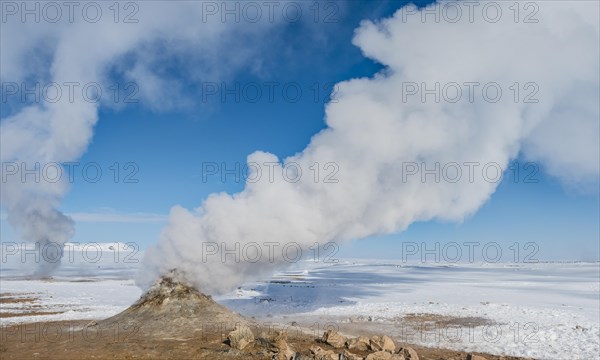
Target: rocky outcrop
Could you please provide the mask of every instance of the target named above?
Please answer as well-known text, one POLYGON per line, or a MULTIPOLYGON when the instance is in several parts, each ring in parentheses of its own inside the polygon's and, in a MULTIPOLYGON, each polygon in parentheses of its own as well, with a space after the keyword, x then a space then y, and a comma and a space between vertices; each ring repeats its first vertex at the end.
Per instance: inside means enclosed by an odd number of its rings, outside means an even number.
POLYGON ((282 331, 274 330, 270 330, 262 333, 260 335, 256 340, 256 343, 262 346, 269 351, 273 353, 276 353, 274 358, 277 360, 288 360, 294 357, 295 351, 288 345, 287 340, 287 331, 282 331))
POLYGON ((228 337, 229 345, 233 348, 240 350, 244 349, 247 346, 254 342, 254 335, 249 327, 244 325, 237 325, 233 331, 229 333, 228 337))
POLYGON ((350 350, 363 351, 368 351, 370 348, 370 342, 369 338, 362 336, 361 336, 357 338, 352 338, 348 339, 346 343, 346 347, 350 350))
POLYGON ((336 331, 334 330, 327 330, 324 334, 322 338, 322 341, 327 344, 337 349, 344 348, 346 344, 347 338, 336 331))
POLYGON ((333 351, 329 350, 325 350, 318 346, 313 345, 310 349, 310 350, 313 355, 315 360, 339 360, 339 354, 333 351))
POLYGON ((342 353, 342 358, 345 360, 364 360, 364 358, 363 356, 352 353, 347 350, 344 350, 342 353))
POLYGON ((394 353, 395 349, 395 345, 392 339, 386 335, 379 337, 380 336, 375 336, 371 337, 369 345, 370 345, 370 349, 375 352, 384 351, 391 353, 394 353))
POLYGON ((293 360, 296 353, 288 345, 285 349, 281 349, 278 353, 277 352, 273 358, 273 360, 293 360))

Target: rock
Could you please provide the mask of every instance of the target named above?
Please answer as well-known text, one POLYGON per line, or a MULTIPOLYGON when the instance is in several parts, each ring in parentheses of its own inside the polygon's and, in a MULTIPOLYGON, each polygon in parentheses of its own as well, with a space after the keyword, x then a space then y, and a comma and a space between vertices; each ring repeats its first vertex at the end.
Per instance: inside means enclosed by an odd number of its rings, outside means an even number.
POLYGON ((383 340, 383 351, 388 351, 392 353, 393 354, 396 349, 396 344, 394 344, 394 339, 393 341, 391 337, 384 335, 383 336, 381 339, 383 340))
POLYGON ((294 350, 286 344, 286 348, 280 350, 273 358, 275 360, 289 360, 293 359, 295 354, 296 354, 294 350))
POLYGON ((391 360, 393 355, 391 353, 384 351, 378 351, 368 355, 365 360, 391 360))
POLYGON ((254 336, 251 330, 248 326, 242 325, 236 325, 235 329, 229 333, 228 338, 230 346, 235 349, 241 350, 250 344, 255 340, 254 336))
POLYGON ((350 350, 364 351, 368 351, 370 349, 369 340, 367 337, 361 336, 359 336, 361 337, 348 339, 346 343, 346 347, 350 350))
POLYGON ((283 349, 287 349, 287 332, 283 331, 271 330, 266 332, 262 332, 255 342, 267 349, 268 351, 276 353, 283 349))
POLYGON ((346 350, 344 350, 342 354, 344 360, 363 360, 364 358, 363 356, 354 354, 346 350))
POLYGON ((314 355, 314 359, 317 360, 339 360, 339 356, 338 354, 334 352, 329 350, 325 350, 317 346, 312 345, 310 349, 311 353, 314 355))
POLYGON ((485 357, 473 354, 468 354, 467 356, 467 360, 488 360, 485 357))
POLYGON ((372 336, 369 342, 369 346, 370 350, 376 352, 381 351, 383 350, 381 340, 379 336, 372 336))
POLYGON ((387 351, 391 353, 394 353, 396 347, 394 341, 389 337, 385 335, 381 337, 382 341, 382 346, 384 351, 387 351))
POLYGON ((386 352, 394 353, 395 349, 395 345, 393 341, 390 337, 384 335, 384 336, 381 337, 377 336, 373 336, 370 340, 370 349, 375 352, 380 351, 388 351, 386 352))
POLYGON ((404 357, 404 359, 409 360, 419 360, 419 357, 417 353, 413 348, 409 347, 404 347, 406 348, 400 348, 397 354, 398 354, 404 357))
POLYGON ((347 339, 346 337, 338 333, 337 331, 333 330, 327 330, 324 334, 322 338, 323 342, 328 344, 335 348, 342 348, 345 346, 347 339))

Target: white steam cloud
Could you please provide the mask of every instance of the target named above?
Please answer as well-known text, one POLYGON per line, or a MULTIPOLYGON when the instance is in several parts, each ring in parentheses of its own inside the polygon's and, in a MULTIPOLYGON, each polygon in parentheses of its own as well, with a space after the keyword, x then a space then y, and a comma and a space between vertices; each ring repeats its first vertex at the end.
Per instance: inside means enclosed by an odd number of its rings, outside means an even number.
MULTIPOLYGON (((599 174, 599 106, 599 45, 598 2, 539 2, 535 23, 524 22, 525 13, 515 14, 504 4, 500 21, 492 22, 493 8, 485 19, 481 15, 482 2, 475 10, 472 22, 465 7, 460 21, 450 22, 442 17, 437 23, 431 13, 424 20, 414 7, 404 8, 388 19, 376 23, 365 21, 356 31, 354 42, 366 56, 386 66, 385 70, 371 78, 354 79, 338 84, 337 98, 326 107, 326 129, 317 134, 303 151, 280 162, 275 155, 257 151, 248 157, 248 163, 279 162, 273 183, 264 174, 259 181, 247 183, 243 191, 233 195, 223 193, 210 195, 197 210, 190 211, 178 206, 172 209, 169 224, 164 230, 157 245, 147 251, 139 284, 145 284, 173 268, 183 271, 196 286, 209 293, 223 293, 243 283, 269 274, 287 263, 281 250, 284 244, 296 243, 305 249, 316 243, 336 242, 405 230, 412 222, 436 219, 460 221, 477 210, 495 191, 497 184, 481 176, 481 165, 494 163, 503 168, 520 153, 530 159, 542 162, 551 173, 568 183, 597 181, 599 174), (465 173, 456 181, 422 181, 420 176, 407 177, 405 164, 420 164, 479 163, 478 173, 472 178, 465 173), (478 82, 472 103, 466 93, 455 104, 445 100, 455 97, 453 92, 438 102, 429 94, 423 102, 420 95, 403 97, 412 89, 408 84, 425 84, 428 89, 452 83, 462 84, 478 82), (239 262, 231 255, 222 261, 223 251, 259 243, 263 253, 267 242, 279 243, 274 252, 256 259, 253 253, 239 262), (338 183, 315 182, 308 169, 315 164, 333 162, 339 166, 338 183), (280 168, 293 162, 305 172, 299 182, 284 181, 280 168), (497 102, 485 101, 481 93, 483 84, 496 83, 504 93, 497 102), (516 100, 510 88, 515 82, 521 88, 516 100), (535 90, 536 104, 523 99, 535 90), (530 82, 535 88, 523 88, 530 82)), ((487 99, 496 99, 492 88, 487 99)))
MULTIPOLYGON (((116 106, 110 89, 117 84, 135 83, 140 91, 135 98, 156 108, 165 108, 181 105, 168 103, 161 100, 182 98, 166 79, 149 70, 165 59, 162 51, 155 51, 161 46, 169 45, 169 56, 195 60, 195 64, 186 69, 186 76, 193 80, 222 79, 225 74, 239 68, 254 53, 243 50, 244 36, 256 36, 282 20, 238 23, 221 21, 220 13, 209 17, 216 11, 202 2, 120 2, 118 13, 112 3, 73 3, 71 10, 62 3, 25 2, 2 2, 1 62, 2 104, 12 109, 0 124, 0 158, 2 166, 1 206, 6 209, 8 221, 19 233, 24 240, 37 242, 41 251, 47 243, 57 250, 74 235, 74 221, 57 209, 69 188, 67 175, 57 176, 56 164, 75 161, 85 152, 92 138, 100 106, 116 106), (93 92, 82 94, 87 84, 103 92, 100 101, 93 92), (123 73, 117 83, 109 74, 116 69, 123 73), (37 87, 38 91, 26 96, 26 102, 22 101, 22 94, 37 87), (231 51, 237 56, 225 56, 231 51), (63 95, 57 97, 57 87, 63 95), (46 175, 44 168, 53 170, 46 175)), ((47 275, 61 263, 52 256, 43 256, 37 275, 47 275)))

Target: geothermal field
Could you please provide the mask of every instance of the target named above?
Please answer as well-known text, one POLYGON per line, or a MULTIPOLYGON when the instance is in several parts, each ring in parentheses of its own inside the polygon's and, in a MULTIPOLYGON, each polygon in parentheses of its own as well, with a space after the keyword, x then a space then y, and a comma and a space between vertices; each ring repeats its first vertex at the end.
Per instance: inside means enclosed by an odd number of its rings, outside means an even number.
MULTIPOLYGON (((224 331, 233 324, 243 321, 273 329, 284 329, 289 333, 303 333, 319 339, 327 329, 335 329, 345 334, 370 336, 384 333, 398 342, 424 347, 537 359, 593 359, 599 351, 598 263, 575 262, 518 264, 512 263, 491 264, 483 262, 453 264, 349 259, 332 264, 324 264, 309 260, 296 263, 290 268, 271 277, 247 284, 229 293, 214 298, 218 303, 246 317, 218 321, 215 316, 190 318, 202 332, 224 331)), ((50 279, 30 279, 24 276, 18 264, 11 264, 3 270, 1 304, 4 340, 32 342, 37 335, 38 341, 50 344, 58 337, 57 328, 68 334, 66 325, 58 326, 56 322, 87 320, 83 324, 112 317, 124 311, 139 299, 143 292, 133 282, 138 265, 115 264, 110 249, 126 248, 125 244, 103 244, 103 257, 92 265, 80 258, 63 267, 50 279)), ((133 342, 143 333, 135 328, 146 318, 129 315, 131 324, 119 317, 123 343, 133 342)), ((171 329, 163 318, 158 326, 164 338, 187 338, 183 322, 171 329)), ((168 317, 176 317, 180 308, 168 317)))
POLYGON ((213 1, 209 0, 1 1, 0 9, 0 359, 415 360, 600 360, 600 2, 596 0, 510 1, 418 0, 213 1))

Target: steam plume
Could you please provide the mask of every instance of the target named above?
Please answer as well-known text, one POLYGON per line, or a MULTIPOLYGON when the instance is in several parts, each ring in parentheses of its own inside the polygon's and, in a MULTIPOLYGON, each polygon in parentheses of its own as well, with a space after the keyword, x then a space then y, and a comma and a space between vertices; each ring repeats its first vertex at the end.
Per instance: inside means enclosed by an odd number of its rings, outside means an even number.
MULTIPOLYGON (((196 64, 184 70, 187 77, 194 80, 221 79, 242 65, 247 57, 254 56, 251 51, 242 52, 243 37, 261 33, 278 22, 259 21, 255 23, 222 22, 220 16, 203 17, 206 10, 204 2, 143 2, 122 4, 119 21, 115 21, 115 12, 109 9, 110 4, 77 4, 73 18, 65 8, 58 22, 36 20, 32 14, 23 21, 20 13, 4 4, 1 43, 3 96, 14 109, 3 117, 0 127, 0 159, 3 165, 3 178, 1 190, 1 203, 8 215, 8 220, 24 240, 35 242, 41 249, 50 244, 59 249, 74 235, 74 222, 58 210, 61 200, 69 189, 68 176, 45 175, 41 171, 45 166, 75 161, 85 152, 92 138, 100 106, 115 106, 109 90, 117 84, 135 82, 139 90, 136 99, 155 108, 167 108, 180 105, 163 102, 167 98, 179 99, 176 86, 150 69, 164 60, 156 47, 170 43, 169 56, 195 59, 196 64), (20 96, 26 81, 28 90, 54 83, 62 90, 62 95, 49 101, 41 98, 39 91, 37 101, 30 95, 27 103, 23 103, 20 96), (82 87, 94 83, 105 94, 99 101, 92 101, 82 95, 82 87), (87 5, 100 6, 101 17, 93 22, 81 17, 81 9, 87 5), (21 91, 15 96, 8 93, 7 83, 17 84, 21 91), (73 98, 68 93, 67 83, 76 84, 73 98), (230 46, 237 56, 220 56, 227 53, 230 46), (120 72, 119 79, 111 78, 111 72, 120 72), (37 172, 37 180, 34 173, 22 177, 25 171, 37 172), (123 21, 125 15, 130 15, 129 22, 123 21)), ((52 257, 42 256, 37 274, 45 276, 61 264, 52 257)), ((29 4, 23 3, 19 5, 28 9, 47 5, 41 3, 29 4)))
POLYGON ((457 182, 422 180, 420 176, 405 177, 405 163, 432 164, 464 163, 497 164, 503 168, 520 153, 530 159, 543 162, 551 173, 568 183, 598 180, 598 95, 599 31, 597 2, 539 2, 538 23, 516 22, 506 4, 501 21, 470 20, 465 12, 459 22, 434 21, 432 15, 424 22, 415 7, 408 7, 377 23, 366 21, 356 30, 354 42, 366 56, 386 66, 385 70, 371 78, 352 79, 338 84, 336 99, 326 106, 326 129, 315 135, 302 152, 280 161, 275 155, 258 151, 248 157, 248 163, 278 162, 274 182, 263 175, 259 181, 246 183, 244 191, 233 195, 222 193, 210 196, 193 212, 176 205, 171 211, 170 223, 164 230, 157 245, 147 251, 139 284, 146 284, 173 267, 185 272, 202 291, 220 293, 265 275, 286 264, 281 248, 286 243, 296 243, 306 249, 315 243, 337 242, 405 230, 412 222, 436 219, 460 221, 476 211, 495 191, 497 183, 475 175, 472 182, 465 172, 457 182), (430 90, 436 83, 447 84, 453 82, 497 83, 505 92, 498 102, 485 101, 478 92, 473 103, 465 93, 456 104, 413 96, 402 101, 403 88, 407 83, 426 84, 430 90), (264 254, 258 261, 236 261, 233 256, 205 256, 218 243, 220 253, 249 243, 262 244, 266 242, 280 242, 273 258, 264 254), (315 182, 306 172, 316 163, 335 162, 339 167, 338 183, 315 182), (539 87, 538 103, 515 101, 508 89, 514 82, 533 82, 539 87), (281 168, 295 162, 305 173, 299 182, 284 181, 281 168))

